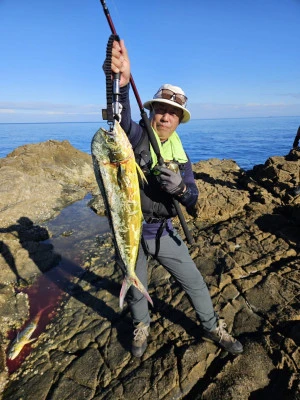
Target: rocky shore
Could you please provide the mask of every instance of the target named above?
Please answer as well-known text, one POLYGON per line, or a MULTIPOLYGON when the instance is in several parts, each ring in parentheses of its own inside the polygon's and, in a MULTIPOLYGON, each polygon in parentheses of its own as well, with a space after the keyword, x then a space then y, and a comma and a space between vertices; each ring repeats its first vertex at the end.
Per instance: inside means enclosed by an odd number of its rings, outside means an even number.
POLYGON ((4 400, 51 400, 186 399, 193 400, 300 399, 299 369, 300 365, 299 256, 300 194, 294 191, 299 184, 300 150, 296 149, 283 157, 275 156, 245 172, 232 160, 213 159, 194 163, 193 169, 200 193, 198 207, 193 216, 184 213, 195 243, 189 246, 191 255, 207 282, 217 312, 225 319, 229 329, 244 345, 244 353, 237 356, 226 355, 216 345, 203 341, 200 336, 200 328, 188 298, 170 275, 154 260, 149 263, 149 292, 154 302, 149 347, 141 360, 130 355, 131 327, 128 307, 121 312, 117 304, 122 276, 115 262, 110 233, 105 230, 98 234, 91 233, 89 238, 74 239, 76 232, 92 229, 76 212, 72 217, 72 229, 61 233, 56 239, 58 243, 63 242, 78 255, 69 261, 48 240, 56 236, 49 222, 69 205, 83 199, 90 192, 92 198, 86 201, 93 210, 91 221, 103 214, 103 206, 95 180, 90 156, 72 147, 68 142, 49 141, 39 144, 22 146, 0 161, 0 397, 4 400), (48 319, 42 330, 33 334, 37 339, 27 347, 27 354, 17 366, 6 358, 14 334, 33 318, 32 309, 47 308, 46 302, 39 307, 32 301, 37 290, 46 290, 42 279, 54 271, 57 277, 51 281, 61 290, 54 310, 45 310, 48 319))

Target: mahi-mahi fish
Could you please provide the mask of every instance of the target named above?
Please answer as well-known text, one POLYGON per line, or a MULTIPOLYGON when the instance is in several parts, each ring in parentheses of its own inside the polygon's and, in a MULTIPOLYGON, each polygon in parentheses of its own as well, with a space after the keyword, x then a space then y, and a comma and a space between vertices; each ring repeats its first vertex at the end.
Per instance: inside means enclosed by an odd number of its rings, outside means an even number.
POLYGON ((46 308, 41 309, 31 321, 26 325, 22 331, 18 333, 16 337, 13 341, 8 351, 8 359, 13 360, 18 356, 24 347, 26 345, 36 340, 37 338, 30 339, 32 335, 36 329, 43 311, 49 307, 44 307, 46 308))
POLYGON ((116 251, 123 264, 125 276, 122 285, 120 293, 119 304, 122 310, 125 296, 129 288, 133 285, 146 297, 149 302, 153 305, 152 301, 147 291, 136 275, 135 269, 141 238, 143 217, 141 209, 139 183, 138 172, 143 175, 135 161, 133 150, 126 134, 121 127, 118 121, 115 121, 113 127, 110 131, 100 128, 93 137, 91 147, 94 168, 96 179, 103 197, 113 235, 116 251))

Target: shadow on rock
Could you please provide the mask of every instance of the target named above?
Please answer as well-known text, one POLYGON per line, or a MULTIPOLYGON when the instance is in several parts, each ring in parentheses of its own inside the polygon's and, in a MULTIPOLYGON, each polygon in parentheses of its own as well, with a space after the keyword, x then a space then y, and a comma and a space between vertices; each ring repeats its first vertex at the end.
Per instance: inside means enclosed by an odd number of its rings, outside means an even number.
POLYGON ((297 346, 300 346, 300 321, 294 320, 296 321, 284 321, 279 323, 277 327, 278 331, 282 333, 285 336, 290 338, 294 341, 297 346))
POLYGON ((174 308, 171 304, 164 301, 156 297, 153 297, 154 304, 155 306, 154 311, 160 314, 161 318, 169 321, 174 324, 180 325, 184 329, 188 335, 193 337, 198 341, 200 337, 201 330, 200 326, 183 311, 179 310, 178 307, 174 308))
MULTIPOLYGON (((49 239, 49 233, 46 229, 33 223, 28 217, 21 217, 16 223, 6 228, 0 228, 0 233, 9 233, 17 237, 23 249, 27 251, 29 257, 35 264, 42 274, 32 289, 28 288, 29 296, 34 295, 35 299, 39 297, 44 301, 55 302, 52 296, 45 296, 47 286, 51 281, 64 294, 70 295, 87 306, 91 308, 101 316, 112 321, 120 316, 102 300, 93 295, 86 290, 79 283, 74 283, 75 278, 84 281, 98 289, 105 289, 115 296, 119 295, 119 285, 108 279, 99 276, 93 272, 83 268, 72 261, 55 252, 52 244, 43 242, 49 239), (44 298, 48 297, 48 300, 44 298)), ((7 264, 16 276, 17 284, 29 284, 22 276, 17 267, 15 259, 8 245, 4 241, 0 241, 0 250, 3 257, 7 264)))
POLYGON ((0 253, 3 257, 5 261, 15 275, 16 277, 17 284, 19 287, 21 283, 26 285, 28 284, 27 280, 20 275, 17 268, 14 257, 11 252, 9 247, 6 243, 1 240, 0 241, 0 253))
POLYGON ((294 400, 298 399, 294 388, 288 389, 291 376, 290 369, 286 367, 283 369, 277 370, 273 370, 268 374, 269 381, 268 385, 262 389, 257 390, 252 392, 249 397, 249 400, 266 400, 264 399, 281 400, 285 399, 294 400))
POLYGON ((236 182, 235 182, 228 180, 228 181, 220 179, 217 179, 211 176, 207 173, 201 172, 194 172, 194 176, 197 180, 199 179, 214 186, 215 185, 225 186, 231 189, 236 189, 237 191, 237 183, 241 178, 241 173, 240 171, 234 172, 236 171, 231 171, 231 175, 235 178, 236 178, 236 182))
MULTIPOLYGON (((42 253, 47 252, 52 249, 52 246, 48 244, 39 244, 39 248, 37 252, 37 243, 45 240, 49 238, 49 233, 46 229, 33 223, 28 217, 23 216, 18 219, 16 224, 11 225, 5 228, 0 228, 0 233, 7 234, 11 234, 17 238, 23 249, 27 251, 28 255, 38 267, 43 272, 52 267, 54 259, 48 258, 46 263, 44 257, 40 257, 42 253)), ((15 259, 9 247, 2 239, 0 242, 0 253, 11 270, 15 275, 18 286, 22 283, 27 284, 27 280, 21 276, 18 270, 15 259)))
POLYGON ((106 304, 103 300, 90 293, 79 284, 80 281, 84 281, 95 287, 97 290, 104 289, 110 291, 112 295, 116 295, 120 286, 106 278, 102 278, 95 274, 94 272, 84 269, 75 263, 65 258, 61 258, 60 264, 45 274, 47 278, 53 282, 57 286, 66 294, 73 297, 95 311, 101 316, 110 320, 114 320, 118 316, 113 309, 106 304), (73 278, 78 278, 81 280, 77 283, 73 282, 73 278))
POLYGON ((299 230, 299 225, 298 225, 281 213, 284 211, 282 207, 275 209, 273 214, 266 214, 259 217, 255 221, 260 229, 264 232, 268 232, 289 242, 292 244, 299 245, 300 241, 299 230))

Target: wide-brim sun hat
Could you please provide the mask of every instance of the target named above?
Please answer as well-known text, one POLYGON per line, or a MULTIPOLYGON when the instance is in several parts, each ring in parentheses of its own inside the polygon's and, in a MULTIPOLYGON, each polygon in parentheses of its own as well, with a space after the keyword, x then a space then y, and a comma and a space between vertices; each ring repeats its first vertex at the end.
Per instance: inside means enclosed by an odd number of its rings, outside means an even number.
POLYGON ((153 103, 164 103, 169 104, 182 110, 183 112, 183 116, 180 122, 185 123, 189 121, 191 117, 191 113, 187 110, 186 106, 187 102, 187 98, 184 92, 180 87, 169 84, 163 84, 158 90, 152 99, 144 103, 143 107, 151 111, 153 103))

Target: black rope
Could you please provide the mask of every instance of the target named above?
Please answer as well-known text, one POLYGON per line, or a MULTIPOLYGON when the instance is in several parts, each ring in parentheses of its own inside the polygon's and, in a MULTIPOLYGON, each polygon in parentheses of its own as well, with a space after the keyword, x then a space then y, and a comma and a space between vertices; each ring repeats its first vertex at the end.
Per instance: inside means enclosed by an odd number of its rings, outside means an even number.
POLYGON ((104 64, 104 70, 106 78, 106 92, 107 106, 106 110, 101 110, 104 111, 102 115, 104 120, 108 120, 108 123, 113 123, 114 121, 113 108, 113 82, 111 76, 112 74, 111 67, 112 51, 113 43, 115 40, 119 41, 119 35, 115 35, 111 34, 109 38, 107 45, 106 52, 106 58, 104 64))

